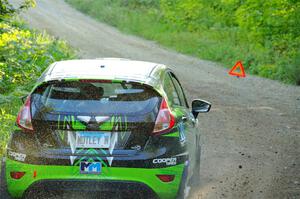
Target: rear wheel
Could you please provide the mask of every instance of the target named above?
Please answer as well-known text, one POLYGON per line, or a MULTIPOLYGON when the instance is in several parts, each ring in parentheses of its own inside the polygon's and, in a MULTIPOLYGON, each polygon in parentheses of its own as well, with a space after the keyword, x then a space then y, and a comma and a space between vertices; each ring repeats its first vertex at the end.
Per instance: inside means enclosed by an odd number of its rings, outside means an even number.
POLYGON ((5 199, 9 199, 12 198, 8 195, 6 182, 5 177, 5 163, 4 159, 2 159, 1 164, 0 182, 0 194, 1 198, 5 199))
POLYGON ((189 183, 188 180, 188 166, 189 165, 185 166, 182 176, 182 178, 179 191, 178 194, 177 199, 184 199, 188 198, 189 193, 190 189, 189 183))

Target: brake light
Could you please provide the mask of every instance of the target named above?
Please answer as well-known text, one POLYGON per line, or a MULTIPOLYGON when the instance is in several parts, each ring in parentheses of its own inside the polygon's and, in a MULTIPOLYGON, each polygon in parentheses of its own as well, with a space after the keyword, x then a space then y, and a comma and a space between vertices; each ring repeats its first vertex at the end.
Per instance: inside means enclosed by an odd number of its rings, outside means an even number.
POLYGON ((19 127, 23 129, 28 131, 32 131, 33 129, 31 118, 31 109, 30 104, 31 106, 30 95, 26 100, 26 101, 24 105, 21 109, 19 113, 18 112, 17 120, 16 122, 19 127))
POLYGON ((174 180, 175 179, 175 175, 155 175, 163 182, 170 182, 174 180))
POLYGON ((25 174, 25 172, 10 172, 10 174, 11 178, 16 179, 21 179, 25 174))
POLYGON ((172 114, 169 108, 166 100, 164 98, 161 103, 160 109, 158 114, 156 120, 153 133, 155 134, 160 133, 162 133, 166 131, 167 130, 171 129, 175 124, 175 118, 172 114))
POLYGON ((99 79, 101 80, 97 79, 80 79, 79 81, 83 83, 110 83, 114 82, 111 80, 103 80, 99 79))

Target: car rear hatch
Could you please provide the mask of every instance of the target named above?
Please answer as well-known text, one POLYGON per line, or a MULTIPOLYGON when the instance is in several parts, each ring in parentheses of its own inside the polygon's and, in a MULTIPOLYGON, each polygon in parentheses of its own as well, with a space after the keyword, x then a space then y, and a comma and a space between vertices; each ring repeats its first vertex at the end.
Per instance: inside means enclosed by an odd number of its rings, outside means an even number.
POLYGON ((133 82, 102 80, 78 80, 74 81, 57 81, 45 83, 36 88, 30 97, 31 105, 32 125, 41 149, 45 156, 57 157, 59 159, 63 157, 70 157, 71 164, 76 164, 76 160, 97 156, 101 161, 105 156, 108 161, 110 157, 122 157, 133 156, 139 151, 143 150, 150 138, 152 134, 162 98, 152 87, 144 84, 133 82))

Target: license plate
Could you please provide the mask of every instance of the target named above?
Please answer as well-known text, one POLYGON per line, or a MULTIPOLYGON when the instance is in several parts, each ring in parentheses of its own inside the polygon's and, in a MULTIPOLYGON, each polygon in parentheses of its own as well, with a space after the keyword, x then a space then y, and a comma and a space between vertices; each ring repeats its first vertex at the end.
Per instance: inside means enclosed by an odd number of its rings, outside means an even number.
POLYGON ((111 134, 110 132, 77 132, 76 135, 76 148, 109 148, 110 144, 110 140, 111 134))
POLYGON ((83 174, 100 174, 102 169, 102 166, 100 162, 88 162, 82 161, 84 162, 80 162, 80 173, 83 174))

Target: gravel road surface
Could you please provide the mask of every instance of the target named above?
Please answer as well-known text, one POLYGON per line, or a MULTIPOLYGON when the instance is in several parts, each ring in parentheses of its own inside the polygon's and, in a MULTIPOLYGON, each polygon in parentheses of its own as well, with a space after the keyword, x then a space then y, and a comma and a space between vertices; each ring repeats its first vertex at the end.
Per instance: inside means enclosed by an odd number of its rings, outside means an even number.
MULTIPOLYGON (((193 187, 191 198, 211 199, 220 198, 300 198, 300 87, 285 85, 279 82, 248 75, 244 78, 231 77, 227 74, 228 70, 215 63, 180 54, 165 48, 152 41, 148 41, 137 37, 123 34, 114 28, 99 22, 77 11, 61 0, 37 0, 37 7, 26 12, 23 16, 33 28, 44 30, 57 37, 67 40, 73 47, 77 48, 82 58, 110 57, 119 57, 163 63, 172 66, 188 93, 189 99, 202 98, 212 102, 213 107, 210 113, 200 115, 199 121, 202 126, 202 138, 201 177, 199 187, 193 187)), ((238 60, 231 60, 233 65, 238 60)))

